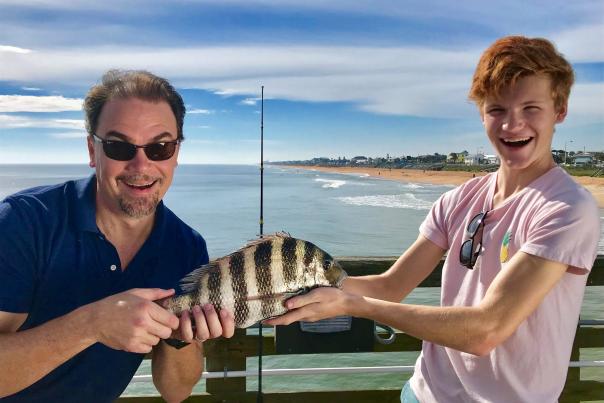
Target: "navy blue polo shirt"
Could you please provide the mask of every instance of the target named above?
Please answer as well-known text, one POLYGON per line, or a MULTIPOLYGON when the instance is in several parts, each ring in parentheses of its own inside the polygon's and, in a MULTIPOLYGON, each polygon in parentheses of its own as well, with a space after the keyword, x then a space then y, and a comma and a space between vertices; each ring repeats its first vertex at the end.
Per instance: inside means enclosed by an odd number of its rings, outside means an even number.
MULTIPOLYGON (((206 245, 201 235, 184 223, 162 203, 158 205, 154 227, 149 237, 125 270, 121 268, 117 251, 98 229, 95 218, 96 179, 94 175, 86 179, 71 181, 58 185, 32 188, 7 197, 0 205, 0 311, 29 314, 19 331, 24 331, 72 311, 78 307, 133 288, 174 288, 183 276, 208 261, 206 245)), ((114 350, 100 343, 96 343, 57 368, 46 376, 21 392, 0 400, 4 402, 31 401, 58 402, 107 402, 116 399, 126 387, 145 355, 114 350)))

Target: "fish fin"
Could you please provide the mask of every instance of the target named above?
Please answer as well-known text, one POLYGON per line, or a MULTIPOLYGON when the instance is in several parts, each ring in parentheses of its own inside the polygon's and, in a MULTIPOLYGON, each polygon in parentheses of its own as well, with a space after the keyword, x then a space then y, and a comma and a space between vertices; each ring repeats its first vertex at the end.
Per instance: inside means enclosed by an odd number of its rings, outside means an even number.
POLYGON ((215 259, 207 264, 200 267, 194 270, 180 280, 179 285, 180 288, 184 294, 192 293, 197 291, 198 287, 198 282, 201 276, 205 274, 206 272, 219 269, 218 263, 215 259))
POLYGON ((290 234, 286 232, 282 231, 269 235, 266 235, 261 238, 250 240, 240 249, 243 249, 257 245, 264 242, 271 241, 275 239, 282 238, 292 238, 290 234))
POLYGON ((294 291, 292 291, 283 293, 284 295, 284 299, 286 300, 296 296, 302 295, 307 293, 312 289, 308 287, 307 287, 294 291))

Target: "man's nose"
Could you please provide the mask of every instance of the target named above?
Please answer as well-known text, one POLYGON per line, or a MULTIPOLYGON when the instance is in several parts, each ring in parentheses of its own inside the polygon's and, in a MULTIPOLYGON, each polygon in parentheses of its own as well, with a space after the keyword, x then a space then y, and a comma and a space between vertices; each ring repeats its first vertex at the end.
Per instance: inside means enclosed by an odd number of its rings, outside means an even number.
POLYGON ((150 161, 145 153, 145 150, 142 148, 137 148, 134 157, 129 161, 129 165, 135 168, 140 168, 145 166, 149 164, 150 161))

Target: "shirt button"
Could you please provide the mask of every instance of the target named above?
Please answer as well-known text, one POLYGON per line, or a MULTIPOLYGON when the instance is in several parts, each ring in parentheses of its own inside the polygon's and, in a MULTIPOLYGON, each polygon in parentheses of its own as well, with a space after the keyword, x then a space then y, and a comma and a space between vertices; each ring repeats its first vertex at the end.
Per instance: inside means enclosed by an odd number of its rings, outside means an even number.
POLYGON ((113 263, 110 267, 111 272, 112 271, 115 271, 117 268, 118 267, 114 264, 113 263))

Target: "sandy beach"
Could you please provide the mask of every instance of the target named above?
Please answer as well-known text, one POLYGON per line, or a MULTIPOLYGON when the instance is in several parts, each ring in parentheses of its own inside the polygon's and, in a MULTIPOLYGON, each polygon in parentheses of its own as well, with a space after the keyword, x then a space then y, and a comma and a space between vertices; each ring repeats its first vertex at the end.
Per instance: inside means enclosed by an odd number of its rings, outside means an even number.
MULTIPOLYGON (((307 166, 295 166, 289 166, 294 168, 327 172, 366 174, 373 177, 404 182, 424 183, 448 185, 459 185, 475 176, 485 175, 485 173, 477 173, 458 171, 426 171, 411 169, 395 169, 364 167, 329 167, 307 166)), ((576 181, 590 191, 596 200, 600 208, 604 208, 604 178, 600 177, 573 177, 576 181)))

